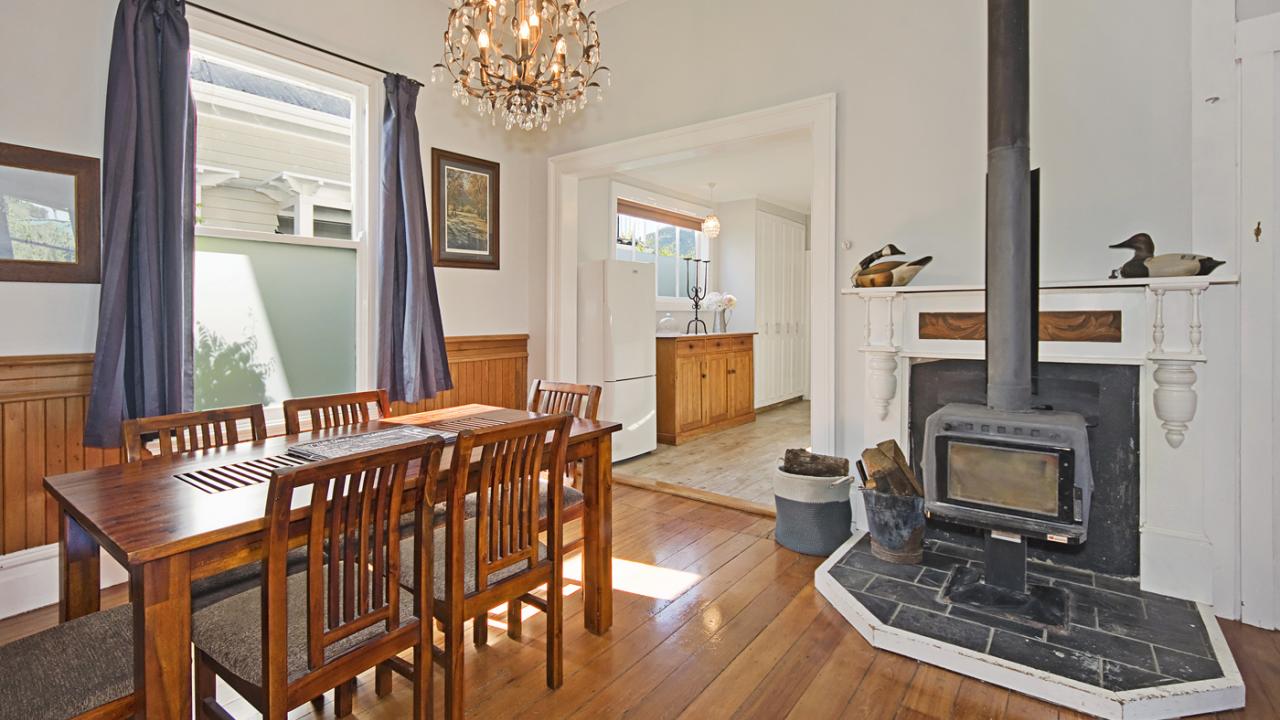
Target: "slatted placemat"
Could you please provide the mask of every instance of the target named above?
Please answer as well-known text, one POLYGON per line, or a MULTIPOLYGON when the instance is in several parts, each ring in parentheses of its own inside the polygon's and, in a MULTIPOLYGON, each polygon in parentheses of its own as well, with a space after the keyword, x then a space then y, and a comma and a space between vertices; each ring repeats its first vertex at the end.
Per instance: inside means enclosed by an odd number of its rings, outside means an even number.
POLYGON ((202 491, 210 494, 259 484, 269 480, 274 470, 303 465, 310 461, 303 458, 286 454, 278 455, 176 474, 174 477, 202 491))
POLYGON ((465 430, 476 430, 505 424, 511 422, 498 419, 479 416, 464 417, 444 420, 423 425, 424 428, 448 432, 455 434, 465 430))

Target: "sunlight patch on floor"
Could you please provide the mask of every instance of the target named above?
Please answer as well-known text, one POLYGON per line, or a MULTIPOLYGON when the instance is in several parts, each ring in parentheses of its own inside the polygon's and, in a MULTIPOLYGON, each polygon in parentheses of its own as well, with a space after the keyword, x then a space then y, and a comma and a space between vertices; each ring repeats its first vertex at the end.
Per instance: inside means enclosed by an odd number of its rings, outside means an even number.
MULTIPOLYGON (((700 580, 701 576, 697 574, 644 563, 635 562, 615 557, 612 563, 612 569, 614 590, 664 600, 672 600, 678 597, 700 580)), ((582 556, 579 554, 565 560, 565 581, 582 582, 582 556)))

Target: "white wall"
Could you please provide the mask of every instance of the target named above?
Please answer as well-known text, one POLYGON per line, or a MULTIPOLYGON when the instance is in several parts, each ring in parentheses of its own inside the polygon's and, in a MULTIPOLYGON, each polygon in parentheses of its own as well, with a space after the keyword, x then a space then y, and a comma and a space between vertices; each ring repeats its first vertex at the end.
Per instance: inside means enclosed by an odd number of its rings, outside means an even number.
POLYGON ((1236 13, 1237 19, 1242 20, 1250 19, 1264 15, 1280 12, 1280 0, 1236 0, 1236 13))
MULTIPOLYGON (((0 14, 0 83, 6 99, 0 106, 0 141, 100 157, 108 57, 116 0, 6 0, 0 14)), ((437 271, 445 332, 452 335, 531 331, 530 314, 541 324, 542 305, 530 305, 530 267, 541 267, 544 249, 531 250, 535 236, 540 245, 542 232, 527 222, 531 201, 543 202, 530 187, 545 176, 532 151, 546 139, 491 127, 451 99, 446 88, 428 84, 421 92, 418 111, 428 183, 430 147, 434 146, 501 162, 501 271, 442 269, 437 271)), ((205 0, 211 7, 314 44, 427 81, 448 8, 437 2, 413 0, 366 0, 357 7, 344 0, 205 0)), ((98 291, 96 286, 0 283, 0 308, 24 307, 24 313, 0 312, 0 355, 92 352, 94 344, 98 291)), ((539 336, 530 358, 531 372, 540 374, 544 355, 539 336)), ((381 122, 382 108, 371 108, 371 119, 381 122)))
MULTIPOLYGON (((593 105, 553 132, 555 154, 832 92, 838 93, 837 239, 853 246, 838 250, 836 276, 842 287, 859 258, 890 241, 912 254, 932 254, 936 258, 917 283, 980 282, 983 261, 986 65, 986 4, 980 0, 940 1, 813 0, 802 7, 759 0, 649 0, 625 3, 603 14, 604 61, 615 71, 606 103, 593 105), (653 53, 654 36, 682 53, 653 53)), ((1032 0, 1032 144, 1035 164, 1043 168, 1042 254, 1045 280, 1103 277, 1125 257, 1105 247, 1139 230, 1151 233, 1162 250, 1190 249, 1190 0, 1032 0)), ((862 396, 859 344, 862 306, 848 297, 838 301, 838 435, 846 445, 862 440, 857 425, 862 396)), ((540 225, 545 225, 545 202, 534 202, 540 225)))

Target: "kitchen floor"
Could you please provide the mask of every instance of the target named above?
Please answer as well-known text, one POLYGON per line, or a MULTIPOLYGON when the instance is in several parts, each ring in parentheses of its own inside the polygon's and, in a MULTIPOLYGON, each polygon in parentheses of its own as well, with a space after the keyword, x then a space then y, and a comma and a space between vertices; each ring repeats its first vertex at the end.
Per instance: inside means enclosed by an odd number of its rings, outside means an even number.
POLYGON ((715 503, 715 495, 730 498, 734 506, 752 505, 773 511, 773 473, 785 449, 810 446, 810 402, 801 400, 759 413, 755 422, 697 438, 677 446, 659 444, 656 452, 614 464, 615 476, 624 482, 631 480, 657 489, 678 492, 681 488, 693 490, 698 497, 715 503))

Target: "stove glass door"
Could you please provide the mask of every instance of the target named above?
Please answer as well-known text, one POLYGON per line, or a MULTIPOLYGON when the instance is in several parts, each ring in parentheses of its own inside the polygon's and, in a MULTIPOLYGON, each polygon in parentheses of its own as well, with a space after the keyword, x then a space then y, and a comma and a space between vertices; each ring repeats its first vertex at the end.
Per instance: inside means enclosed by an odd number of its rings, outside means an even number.
POLYGON ((1052 517, 1059 516, 1061 470, 1059 452, 1052 450, 1022 449, 971 443, 952 439, 947 448, 947 495, 949 499, 964 503, 1052 517))

